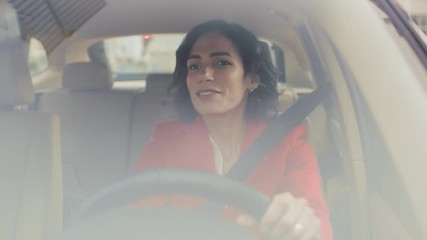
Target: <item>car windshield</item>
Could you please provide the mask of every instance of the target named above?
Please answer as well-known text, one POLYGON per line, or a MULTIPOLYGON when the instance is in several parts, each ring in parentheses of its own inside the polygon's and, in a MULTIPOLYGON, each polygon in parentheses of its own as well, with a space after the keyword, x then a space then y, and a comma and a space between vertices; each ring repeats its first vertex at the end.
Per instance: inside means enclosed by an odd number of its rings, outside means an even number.
MULTIPOLYGON (((168 205, 163 208, 185 205, 176 217, 170 217, 171 225, 193 206, 193 200, 180 196, 196 189, 198 197, 236 197, 235 202, 222 199, 219 208, 201 204, 216 215, 218 209, 232 214, 248 210, 262 216, 270 200, 281 194, 289 194, 310 207, 305 213, 319 214, 336 240, 427 240, 427 189, 422 183, 427 181, 427 46, 427 0, 219 0, 211 1, 189 0, 0 0, 0 240, 109 239, 126 234, 131 239, 145 238, 144 233, 150 230, 171 234, 159 218, 156 227, 151 226, 158 209, 145 208, 144 201, 168 205), (185 42, 182 58, 175 53, 193 27, 214 19, 237 24, 253 33, 240 42, 225 34, 205 34, 185 42), (249 167, 253 172, 241 185, 228 182, 230 168, 247 164, 244 155, 257 156, 258 165, 249 167), (273 121, 278 116, 303 114, 289 135, 270 125, 282 127, 292 121, 273 121), (278 144, 268 143, 258 149, 263 130, 283 140, 278 144), (156 173, 164 176, 168 183, 160 186, 156 173), (235 115, 239 115, 238 124, 225 122, 235 115), (314 110, 302 107, 300 103, 312 104, 314 110), (269 103, 260 100, 274 95, 269 103), (205 176, 206 171, 213 175, 211 181, 205 176), (268 93, 257 90, 270 88, 268 93), (250 47, 244 43, 253 40, 250 47)), ((198 239, 208 239, 200 222, 189 214, 189 233, 196 228, 202 233, 198 239)), ((294 226, 279 229, 301 229, 304 224, 294 221, 294 226)), ((226 231, 211 229, 213 237, 226 231)))

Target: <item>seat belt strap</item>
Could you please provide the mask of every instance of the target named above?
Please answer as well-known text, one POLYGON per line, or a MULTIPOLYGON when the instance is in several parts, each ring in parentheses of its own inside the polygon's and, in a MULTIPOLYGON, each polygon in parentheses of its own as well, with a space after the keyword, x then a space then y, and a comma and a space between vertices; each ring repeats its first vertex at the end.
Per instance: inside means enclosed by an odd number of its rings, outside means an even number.
POLYGON ((323 100, 330 90, 330 84, 327 83, 320 86, 315 90, 309 94, 301 98, 293 105, 283 113, 270 122, 266 129, 264 131, 250 146, 229 171, 226 175, 229 178, 243 182, 262 160, 288 133, 305 119, 323 100))

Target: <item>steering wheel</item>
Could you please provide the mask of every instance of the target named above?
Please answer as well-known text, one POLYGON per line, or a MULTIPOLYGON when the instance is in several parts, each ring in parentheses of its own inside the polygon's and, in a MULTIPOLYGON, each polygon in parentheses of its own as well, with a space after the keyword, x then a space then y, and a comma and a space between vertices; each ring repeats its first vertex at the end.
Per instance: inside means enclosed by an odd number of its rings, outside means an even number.
POLYGON ((207 207, 216 205, 206 205, 194 211, 169 207, 143 208, 133 207, 129 205, 148 196, 159 194, 187 194, 201 196, 218 204, 217 206, 232 205, 246 212, 257 220, 262 217, 270 202, 269 198, 252 188, 242 183, 209 173, 197 171, 178 169, 160 169, 146 171, 117 183, 102 190, 89 199, 73 220, 70 227, 64 231, 61 240, 76 239, 156 239, 248 239, 252 238, 248 233, 233 223, 220 218, 219 213, 215 214, 207 207))

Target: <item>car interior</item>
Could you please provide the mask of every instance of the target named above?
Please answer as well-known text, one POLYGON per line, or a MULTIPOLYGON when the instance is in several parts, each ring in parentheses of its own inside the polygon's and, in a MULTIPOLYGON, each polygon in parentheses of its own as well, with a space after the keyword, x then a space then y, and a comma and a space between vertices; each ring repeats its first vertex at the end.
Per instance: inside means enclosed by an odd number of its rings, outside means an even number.
POLYGON ((60 147, 60 128, 58 116, 46 113, 22 111, 14 107, 31 103, 34 98, 34 92, 29 71, 21 67, 27 65, 28 46, 19 38, 7 38, 1 43, 2 53, 0 61, 2 75, 0 101, 1 108, 0 115, 1 128, 0 153, 2 165, 1 172, 1 188, 4 195, 1 206, 1 239, 30 239, 34 237, 41 240, 45 237, 52 238, 60 233, 62 229, 62 175, 60 147))
MULTIPOLYGON (((0 41, 0 182, 1 194, 9 197, 0 199, 0 239, 27 240, 56 239, 86 201, 98 191, 135 174, 135 166, 145 145, 151 141, 151 132, 156 123, 175 119, 172 97, 167 90, 172 78, 176 48, 187 31, 197 24, 212 19, 223 19, 246 26, 264 42, 279 73, 280 100, 277 112, 281 113, 324 83, 331 83, 331 92, 323 101, 303 122, 309 127, 310 141, 316 151, 322 179, 322 189, 330 210, 335 239, 421 239, 427 232, 422 224, 427 222, 421 211, 426 209, 422 202, 425 196, 413 195, 419 190, 408 188, 415 179, 407 180, 394 162, 384 160, 370 163, 370 159, 398 159, 404 152, 389 152, 390 147, 382 128, 393 127, 381 122, 370 103, 377 90, 369 90, 359 78, 369 82, 398 75, 423 79, 426 73, 407 43, 400 39, 398 45, 390 36, 399 35, 393 27, 384 28, 384 24, 390 24, 385 14, 371 1, 346 0, 341 3, 323 0, 318 3, 312 0, 218 1, 200 3, 194 0, 171 1, 167 0, 154 2, 142 0, 44 1, 0 1, 0 41), (403 73, 395 73, 391 67, 384 71, 375 71, 381 64, 383 56, 366 57, 373 51, 393 53, 403 73), (411 64, 403 62, 403 54, 411 55, 411 64), (363 35, 378 36, 363 42, 363 35), (378 137, 369 138, 367 132, 378 137), (364 111, 364 120, 358 115, 364 111)), ((408 145, 402 151, 415 153, 408 145)), ((421 153, 412 157, 420 159, 421 153)))

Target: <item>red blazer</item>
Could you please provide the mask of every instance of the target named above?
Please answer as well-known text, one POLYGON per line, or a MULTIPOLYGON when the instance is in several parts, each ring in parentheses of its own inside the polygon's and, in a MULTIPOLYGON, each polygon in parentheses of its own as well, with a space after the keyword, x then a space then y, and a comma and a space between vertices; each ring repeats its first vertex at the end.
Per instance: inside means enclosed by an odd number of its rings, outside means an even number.
MULTIPOLYGON (((295 196, 305 198, 320 220, 323 240, 333 239, 329 218, 329 211, 322 194, 317 162, 315 154, 307 139, 307 129, 303 124, 294 129, 267 155, 247 178, 245 183, 270 196, 286 191, 291 193, 295 196)), ((193 124, 185 124, 173 121, 159 124, 155 127, 150 144, 144 149, 141 159, 137 165, 138 171, 156 168, 184 168, 216 173, 214 153, 205 125, 199 116, 193 124)), ((264 122, 248 122, 244 141, 241 150, 241 155, 268 125, 264 122)), ((175 197, 174 199, 164 200, 174 205, 191 207, 195 202, 185 198, 175 197)))

